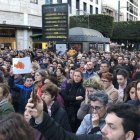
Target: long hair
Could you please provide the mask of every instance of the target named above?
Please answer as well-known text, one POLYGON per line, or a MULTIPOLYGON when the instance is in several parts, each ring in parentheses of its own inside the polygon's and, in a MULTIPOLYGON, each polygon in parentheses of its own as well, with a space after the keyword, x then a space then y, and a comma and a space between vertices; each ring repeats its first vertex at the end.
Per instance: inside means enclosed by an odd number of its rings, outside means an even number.
POLYGON ((0 121, 1 126, 0 127, 0 140, 34 140, 33 130, 28 123, 24 120, 23 116, 22 116, 19 114, 14 113, 10 113, 10 114, 5 116, 1 116, 0 121))

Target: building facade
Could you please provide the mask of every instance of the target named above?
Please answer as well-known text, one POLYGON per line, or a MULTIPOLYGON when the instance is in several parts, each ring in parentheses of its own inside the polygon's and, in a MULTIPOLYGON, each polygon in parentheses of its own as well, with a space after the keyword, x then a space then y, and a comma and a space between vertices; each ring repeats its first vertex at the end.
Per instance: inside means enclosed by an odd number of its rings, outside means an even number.
POLYGON ((42 12, 41 7, 45 2, 45 0, 4 0, 0 0, 0 23, 0 47, 10 47, 14 49, 20 49, 18 50, 24 49, 28 49, 30 45, 31 47, 32 45, 32 41, 30 37, 34 32, 38 32, 38 30, 41 30, 42 26, 42 12))
POLYGON ((46 4, 49 4, 54 3, 52 4, 59 3, 68 3, 69 5, 69 12, 70 16, 79 15, 88 14, 86 15, 93 14, 101 14, 101 6, 102 0, 46 0, 46 4))
POLYGON ((110 6, 116 14, 113 14, 113 16, 116 22, 117 21, 135 21, 139 20, 140 16, 139 18, 140 7, 138 3, 138 0, 103 0, 102 3, 102 12, 106 11, 104 12, 108 13, 108 11, 111 13, 112 13, 112 9, 111 12, 110 12, 110 8, 106 10, 106 4, 109 8, 110 6))

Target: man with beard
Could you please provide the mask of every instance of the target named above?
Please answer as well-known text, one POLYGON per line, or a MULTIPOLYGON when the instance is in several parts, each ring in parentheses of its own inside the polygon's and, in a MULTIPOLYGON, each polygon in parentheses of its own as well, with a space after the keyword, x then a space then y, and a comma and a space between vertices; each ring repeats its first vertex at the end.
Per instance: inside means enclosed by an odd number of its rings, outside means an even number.
POLYGON ((85 80, 93 76, 94 76, 98 75, 94 72, 93 68, 94 70, 94 65, 92 61, 88 61, 86 65, 86 71, 83 73, 84 79, 85 80))
POLYGON ((138 133, 140 132, 139 126, 140 124, 140 117, 135 107, 131 105, 124 103, 121 103, 114 105, 107 110, 107 115, 105 119, 105 121, 106 123, 101 132, 102 132, 103 140, 139 140, 137 139, 139 135, 138 133))

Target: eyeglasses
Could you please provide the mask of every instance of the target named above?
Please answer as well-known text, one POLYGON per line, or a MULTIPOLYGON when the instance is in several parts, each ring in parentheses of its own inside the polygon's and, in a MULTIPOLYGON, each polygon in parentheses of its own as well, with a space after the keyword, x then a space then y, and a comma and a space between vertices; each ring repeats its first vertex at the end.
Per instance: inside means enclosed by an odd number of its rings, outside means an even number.
POLYGON ((97 110, 95 111, 100 111, 103 106, 94 106, 96 107, 90 106, 91 111, 97 110))

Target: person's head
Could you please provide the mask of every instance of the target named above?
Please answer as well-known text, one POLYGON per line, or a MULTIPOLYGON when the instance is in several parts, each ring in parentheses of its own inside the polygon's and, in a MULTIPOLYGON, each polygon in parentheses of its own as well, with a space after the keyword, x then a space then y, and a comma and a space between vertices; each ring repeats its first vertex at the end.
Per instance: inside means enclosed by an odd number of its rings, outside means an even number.
POLYGON ((88 67, 86 68, 89 72, 90 71, 92 70, 94 66, 93 67, 93 62, 92 61, 88 61, 86 65, 88 67))
POLYGON ((73 79, 75 68, 71 68, 69 71, 69 78, 72 79, 73 79))
POLYGON ((124 56, 124 64, 129 64, 130 59, 128 59, 130 58, 126 56, 125 58, 124 56))
POLYGON ((73 79, 75 83, 78 83, 83 82, 83 73, 79 70, 81 69, 76 69, 74 72, 74 74, 73 79))
POLYGON ((124 102, 127 102, 129 100, 136 100, 137 99, 136 92, 136 81, 134 81, 130 83, 129 84, 126 89, 124 96, 124 102))
POLYGON ((83 85, 85 87, 86 93, 90 93, 90 94, 97 90, 103 90, 103 85, 102 85, 99 77, 98 76, 94 76, 92 77, 91 77, 86 80, 84 80, 83 85))
POLYGON ((107 115, 105 121, 106 123, 102 130, 103 139, 106 140, 136 140, 138 136, 139 127, 140 121, 140 117, 135 107, 129 104, 124 103, 121 103, 110 106, 107 110, 107 115))
POLYGON ((108 101, 108 95, 103 91, 96 91, 94 92, 92 93, 94 94, 90 94, 89 97, 90 103, 90 107, 92 114, 98 114, 100 118, 104 117, 106 113, 108 101))
POLYGON ((56 69, 58 64, 59 63, 55 60, 54 59, 53 63, 52 63, 54 68, 56 69))
POLYGON ((137 80, 136 85, 136 94, 139 100, 140 100, 140 80, 137 80))
POLYGON ((111 53, 107 52, 105 53, 105 57, 107 60, 111 59, 111 53))
POLYGON ((9 88, 6 84, 0 83, 0 101, 2 101, 4 99, 9 97, 10 93, 9 88))
POLYGON ((24 76, 24 85, 27 87, 29 87, 33 85, 33 79, 32 75, 28 74, 24 76))
POLYGON ((1 116, 0 121, 1 126, 0 129, 0 139, 3 140, 20 140, 18 139, 23 140, 34 140, 34 137, 32 127, 24 120, 23 116, 22 116, 19 114, 13 113, 8 114, 10 115, 1 116))
POLYGON ((48 69, 48 73, 52 75, 54 72, 54 68, 52 64, 50 65, 49 65, 48 69))
POLYGON ((44 81, 47 77, 47 72, 46 74, 45 70, 38 70, 35 74, 35 81, 40 82, 44 82, 44 81))
POLYGON ((137 65, 137 61, 134 59, 131 60, 131 65, 134 66, 136 66, 137 65))
POLYGON ((123 64, 124 59, 123 56, 118 56, 118 60, 117 58, 118 62, 118 64, 123 64))
POLYGON ((36 62, 32 62, 31 73, 32 76, 35 76, 35 72, 40 69, 40 65, 36 62))
POLYGON ((66 74, 64 69, 62 68, 57 68, 56 73, 57 78, 58 77, 65 76, 65 74, 66 74))
POLYGON ((52 102, 53 101, 54 101, 57 96, 59 92, 59 91, 58 87, 54 84, 50 82, 50 83, 45 84, 42 88, 41 91, 42 89, 42 96, 41 97, 42 99, 46 104, 48 107, 52 102))
POLYGON ((127 81, 128 77, 128 72, 124 69, 120 69, 117 73, 117 81, 120 86, 124 86, 127 81))
POLYGON ((108 73, 103 73, 101 76, 101 80, 103 84, 105 90, 106 89, 111 85, 112 85, 113 77, 113 75, 111 73, 107 72, 108 73))
POLYGON ((108 62, 103 61, 100 65, 100 72, 102 73, 109 72, 109 67, 110 67, 108 62))

